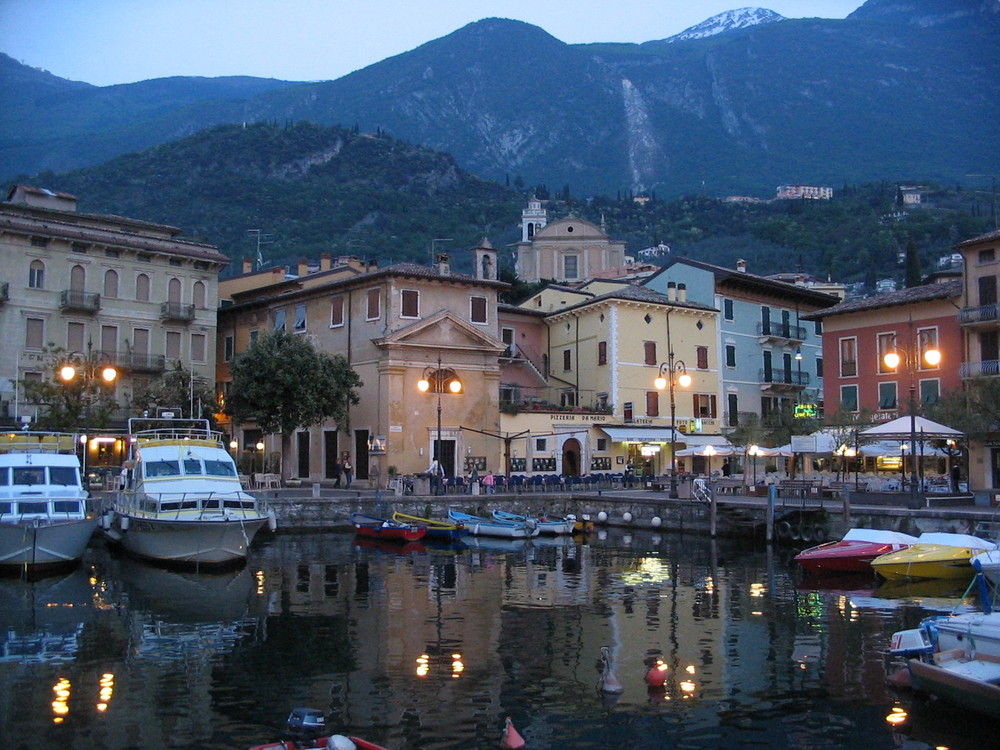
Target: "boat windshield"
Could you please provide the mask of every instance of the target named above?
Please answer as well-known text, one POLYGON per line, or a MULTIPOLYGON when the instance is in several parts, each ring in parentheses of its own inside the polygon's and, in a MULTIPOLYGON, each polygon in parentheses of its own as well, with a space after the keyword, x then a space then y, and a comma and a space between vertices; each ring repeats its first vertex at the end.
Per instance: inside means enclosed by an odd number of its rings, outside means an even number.
POLYGON ((178 461, 159 460, 146 463, 144 466, 144 476, 148 478, 163 477, 173 477, 180 476, 180 466, 178 461))
POLYGON ((205 460, 205 469, 207 475, 214 476, 220 476, 231 477, 236 475, 235 465, 230 462, 219 460, 205 460))
POLYGON ((13 470, 13 485, 38 485, 45 484, 45 467, 15 467, 13 470))
POLYGON ((184 468, 184 474, 189 476, 193 475, 198 476, 203 474, 201 460, 188 458, 184 460, 183 464, 184 468))
POLYGON ((77 485, 79 482, 76 468, 72 467, 55 466, 49 468, 50 484, 57 485, 77 485))

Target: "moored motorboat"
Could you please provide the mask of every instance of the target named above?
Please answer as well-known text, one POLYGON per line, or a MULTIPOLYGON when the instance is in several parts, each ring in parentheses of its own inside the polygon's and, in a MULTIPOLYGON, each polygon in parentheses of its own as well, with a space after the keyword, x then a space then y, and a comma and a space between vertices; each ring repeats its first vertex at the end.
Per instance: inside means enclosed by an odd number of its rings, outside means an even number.
POLYGON ((415 542, 423 539, 427 532, 426 527, 356 512, 350 515, 355 532, 358 536, 390 542, 415 542))
POLYGON ((424 527, 426 531, 425 537, 429 540, 454 541, 459 540, 469 532, 464 525, 456 522, 421 517, 398 512, 393 513, 392 520, 412 525, 424 527))
POLYGON ((794 559, 806 572, 814 574, 831 573, 849 573, 870 572, 872 561, 884 554, 909 548, 918 541, 916 537, 896 531, 861 528, 853 528, 848 531, 840 541, 829 542, 812 547, 799 553, 794 559))
POLYGON ((505 521, 473 515, 451 509, 447 512, 451 520, 456 523, 461 523, 468 529, 470 534, 475 535, 491 536, 512 539, 525 539, 537 536, 539 532, 537 527, 524 522, 516 521, 505 521))
POLYGON ((540 535, 563 535, 572 533, 576 522, 576 516, 561 517, 543 516, 531 517, 501 510, 493 510, 491 514, 494 520, 518 522, 536 526, 540 535))
POLYGON ((387 748, 354 736, 334 735, 328 737, 323 736, 304 741, 300 740, 281 740, 265 744, 253 746, 248 750, 327 750, 331 748, 335 750, 387 750, 387 748))
POLYGON ((973 557, 971 562, 974 568, 978 570, 996 585, 1000 586, 1000 548, 983 552, 973 557))
POLYGON ((88 494, 82 483, 80 462, 75 452, 76 440, 74 434, 20 431, 0 435, 0 568, 38 574, 72 566, 80 560, 97 524, 97 514, 87 508, 88 494))
POLYGON ((997 548, 997 544, 972 535, 941 532, 926 532, 918 538, 917 543, 906 549, 884 554, 872 561, 872 566, 880 576, 890 579, 972 578, 975 572, 970 560, 979 553, 997 548))
POLYGON ((275 518, 264 500, 245 491, 241 485, 234 460, 223 442, 221 433, 209 430, 208 420, 130 419, 129 457, 125 465, 125 484, 102 519, 101 525, 110 540, 120 544, 132 555, 157 562, 204 566, 218 566, 244 562, 254 536, 264 525, 275 528, 275 518), (157 428, 140 430, 134 428, 148 424, 158 424, 157 428))

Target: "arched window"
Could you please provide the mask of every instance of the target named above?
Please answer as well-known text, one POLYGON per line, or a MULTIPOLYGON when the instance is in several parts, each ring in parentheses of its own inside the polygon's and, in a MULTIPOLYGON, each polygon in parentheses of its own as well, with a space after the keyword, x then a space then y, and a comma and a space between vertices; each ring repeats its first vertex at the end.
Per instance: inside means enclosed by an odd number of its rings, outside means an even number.
POLYGON ((70 277, 70 291, 83 292, 85 289, 85 283, 86 273, 84 268, 80 264, 72 266, 70 277))
POLYGON ((105 274, 104 279, 103 296, 109 298, 118 298, 119 276, 115 270, 108 269, 105 274))
POLYGON ((148 302, 150 298, 150 280, 147 274, 140 273, 136 279, 136 301, 148 302))
POLYGON ((28 287, 36 289, 44 289, 44 272, 45 268, 43 262, 39 260, 33 260, 29 267, 29 280, 28 287))
POLYGON ((174 303, 181 303, 181 283, 179 279, 175 278, 171 278, 168 284, 168 301, 174 303))
POLYGON ((197 309, 206 309, 206 285, 200 281, 194 283, 193 292, 193 303, 197 309))

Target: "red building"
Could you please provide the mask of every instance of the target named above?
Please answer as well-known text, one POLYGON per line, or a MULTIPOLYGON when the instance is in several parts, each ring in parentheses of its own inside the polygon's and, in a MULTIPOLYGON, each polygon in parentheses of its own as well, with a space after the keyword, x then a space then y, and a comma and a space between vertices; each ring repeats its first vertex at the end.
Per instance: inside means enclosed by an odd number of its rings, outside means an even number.
POLYGON ((871 411, 874 422, 887 421, 908 413, 911 387, 918 414, 945 393, 961 390, 962 338, 957 313, 962 295, 962 281, 944 281, 843 303, 808 315, 804 319, 822 320, 823 326, 824 398, 827 413, 871 411), (885 353, 896 351, 902 359, 897 367, 891 369, 883 360, 885 353), (928 363, 924 355, 932 349, 941 353, 939 364, 928 363))

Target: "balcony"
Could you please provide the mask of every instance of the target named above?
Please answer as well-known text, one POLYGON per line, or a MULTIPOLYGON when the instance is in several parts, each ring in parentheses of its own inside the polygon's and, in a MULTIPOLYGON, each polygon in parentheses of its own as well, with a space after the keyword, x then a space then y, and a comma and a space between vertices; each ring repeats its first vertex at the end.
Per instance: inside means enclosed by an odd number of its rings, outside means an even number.
POLYGON ((72 312, 93 314, 100 310, 101 304, 100 294, 90 293, 74 290, 64 290, 60 296, 60 309, 65 312, 72 312))
POLYGON ((161 304, 160 319, 165 321, 186 322, 190 322, 194 320, 195 316, 195 309, 193 304, 184 304, 176 302, 164 302, 161 304))
POLYGON ((123 355, 124 365, 122 365, 133 372, 146 373, 161 373, 165 371, 165 355, 159 355, 133 353, 123 355))
POLYGON ((761 370, 759 374, 759 381, 764 387, 764 392, 795 392, 800 391, 810 384, 810 374, 796 369, 773 369, 769 371, 761 370))
POLYGON ((961 325, 974 327, 979 326, 996 327, 998 320, 998 305, 995 303, 968 308, 964 308, 959 311, 959 321, 961 325))
POLYGON ((806 340, 807 336, 806 328, 803 326, 772 322, 766 324, 762 322, 757 324, 757 334, 760 339, 761 343, 770 342, 785 344, 792 343, 801 344, 806 340))
POLYGON ((960 367, 960 377, 964 379, 970 379, 978 377, 995 377, 1000 375, 1000 360, 987 360, 976 362, 963 362, 960 367))

